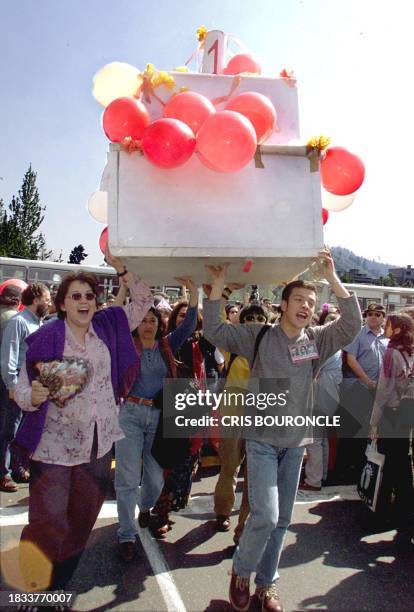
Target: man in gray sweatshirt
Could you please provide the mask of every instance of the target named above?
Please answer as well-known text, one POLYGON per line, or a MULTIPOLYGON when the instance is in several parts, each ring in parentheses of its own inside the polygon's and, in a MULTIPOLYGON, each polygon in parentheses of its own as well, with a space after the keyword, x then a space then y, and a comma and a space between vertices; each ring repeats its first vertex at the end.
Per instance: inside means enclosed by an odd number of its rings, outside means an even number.
POLYGON ((259 398, 258 391, 265 391, 269 399, 268 405, 252 411, 252 424, 245 428, 246 447, 249 481, 248 485, 250 508, 249 518, 233 558, 233 568, 230 586, 230 602, 236 610, 248 610, 250 599, 249 584, 251 572, 256 572, 256 596, 261 601, 262 611, 280 612, 284 609, 274 584, 279 577, 278 567, 285 534, 291 519, 305 445, 312 441, 312 428, 309 424, 313 406, 312 383, 317 371, 328 358, 352 340, 361 328, 361 312, 356 297, 350 295, 337 276, 330 252, 325 248, 319 255, 325 269, 325 277, 337 297, 342 317, 323 327, 308 327, 316 307, 316 289, 313 284, 296 280, 285 287, 281 301, 282 317, 279 325, 271 326, 261 340, 255 357, 256 339, 263 325, 236 326, 220 320, 220 302, 228 265, 209 267, 214 280, 209 298, 203 305, 203 325, 205 337, 213 344, 247 359, 251 368, 250 390, 259 398), (269 421, 281 417, 294 419, 294 424, 255 425, 259 413, 269 421))

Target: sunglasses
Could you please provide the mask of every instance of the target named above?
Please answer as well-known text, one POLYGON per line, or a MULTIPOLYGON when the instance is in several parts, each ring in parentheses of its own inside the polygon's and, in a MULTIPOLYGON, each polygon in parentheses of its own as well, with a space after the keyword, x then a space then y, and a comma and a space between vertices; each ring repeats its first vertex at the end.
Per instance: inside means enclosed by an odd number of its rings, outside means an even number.
POLYGON ((245 317, 245 321, 251 322, 256 321, 262 323, 266 322, 266 317, 262 315, 248 315, 245 317))
POLYGON ((90 291, 83 294, 80 292, 73 292, 70 296, 66 296, 76 302, 80 301, 83 297, 88 301, 92 301, 96 298, 95 294, 91 291, 90 291))
POLYGON ((366 315, 368 316, 374 316, 378 318, 382 317, 383 315, 384 317, 384 313, 378 312, 371 312, 366 315))

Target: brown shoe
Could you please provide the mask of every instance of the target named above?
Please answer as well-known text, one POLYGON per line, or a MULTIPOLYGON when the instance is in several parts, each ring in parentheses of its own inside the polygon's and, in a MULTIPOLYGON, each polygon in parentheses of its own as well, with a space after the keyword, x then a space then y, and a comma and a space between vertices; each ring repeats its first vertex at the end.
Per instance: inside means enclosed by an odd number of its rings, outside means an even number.
POLYGON ((283 612, 284 609, 278 593, 275 584, 272 584, 265 587, 257 587, 255 591, 255 597, 257 597, 261 603, 261 612, 283 612))
POLYGON ((138 518, 138 523, 141 528, 146 528, 149 526, 151 518, 150 511, 145 511, 147 512, 140 512, 138 518))
POLYGON ((230 521, 230 517, 225 515, 217 515, 216 518, 216 525, 217 531, 222 532, 226 532, 230 530, 231 525, 230 521))
POLYGON ((242 577, 232 573, 229 591, 229 596, 230 602, 234 609, 241 612, 248 610, 250 602, 250 593, 249 589, 250 577, 242 577))
POLYGON ((317 492, 321 491, 321 486, 317 487, 318 486, 313 486, 309 484, 305 481, 302 481, 299 485, 298 489, 300 490, 309 491, 313 491, 317 492))
POLYGON ((136 550, 135 547, 135 543, 130 541, 126 542, 123 542, 119 544, 119 553, 122 560, 122 561, 127 562, 131 562, 135 557, 136 550))
POLYGON ((10 493, 13 492, 17 492, 18 488, 17 484, 16 484, 10 476, 6 475, 0 479, 0 489, 1 491, 10 493))

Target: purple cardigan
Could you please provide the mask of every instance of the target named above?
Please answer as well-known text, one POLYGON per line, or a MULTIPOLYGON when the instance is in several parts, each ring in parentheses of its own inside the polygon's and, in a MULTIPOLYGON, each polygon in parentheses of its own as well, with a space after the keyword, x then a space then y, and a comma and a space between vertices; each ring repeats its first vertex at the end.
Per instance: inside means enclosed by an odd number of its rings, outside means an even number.
MULTIPOLYGON (((111 381, 116 401, 126 396, 136 377, 139 367, 139 359, 133 343, 126 314, 121 307, 113 307, 96 312, 92 320, 94 329, 98 337, 104 342, 108 349, 111 357, 111 381)), ((65 342, 65 321, 58 319, 43 326, 26 338, 28 349, 26 356, 26 363, 27 371, 30 382, 36 379, 38 374, 34 366, 38 362, 50 361, 56 359, 62 359, 65 342)), ((34 452, 40 441, 45 424, 48 407, 48 400, 40 405, 39 409, 33 412, 26 412, 16 435, 16 442, 30 453, 34 452)))

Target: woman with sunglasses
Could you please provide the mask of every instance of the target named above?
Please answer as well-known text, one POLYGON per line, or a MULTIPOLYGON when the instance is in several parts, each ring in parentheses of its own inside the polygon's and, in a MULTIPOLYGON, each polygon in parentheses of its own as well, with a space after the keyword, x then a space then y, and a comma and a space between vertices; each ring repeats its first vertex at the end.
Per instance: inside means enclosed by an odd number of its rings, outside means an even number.
MULTIPOLYGON (((214 494, 214 509, 216 516, 216 527, 218 531, 229 531, 231 526, 230 517, 235 501, 235 494, 237 482, 237 475, 245 455, 245 447, 244 440, 239 436, 236 437, 220 437, 218 451, 220 459, 220 472, 214 494)), ((238 391, 246 389, 250 373, 249 365, 245 357, 233 355, 228 352, 223 352, 225 360, 226 384, 225 388, 238 391)), ((262 305, 252 304, 245 307, 239 313, 239 324, 255 324, 265 325, 268 320, 268 313, 262 305)), ((233 541, 237 544, 239 540, 249 513, 249 506, 247 490, 247 469, 245 465, 245 476, 243 486, 243 492, 239 515, 238 523, 235 529, 233 541)), ((240 408, 226 405, 225 407, 220 406, 220 415, 241 415, 240 408)))
POLYGON ((58 319, 42 327, 27 339, 26 367, 22 368, 16 390, 16 400, 27 413, 16 437, 19 446, 31 455, 31 470, 29 506, 29 524, 23 529, 20 547, 20 561, 26 591, 65 589, 76 568, 103 503, 110 480, 112 444, 124 436, 118 422, 118 401, 127 394, 138 366, 138 359, 132 341, 130 331, 138 326, 152 302, 152 295, 148 286, 126 270, 121 261, 107 253, 107 262, 117 270, 121 282, 128 286, 132 300, 128 306, 97 310, 98 279, 86 271, 68 274, 58 288, 55 300, 58 319), (37 380, 40 370, 43 383, 37 380), (44 369, 50 368, 48 376, 44 369))
MULTIPOLYGON (((385 335, 389 340, 380 374, 370 423, 371 427, 370 434, 371 439, 378 439, 378 450, 385 455, 381 494, 382 500, 390 500, 393 492, 395 497, 393 508, 397 526, 397 544, 409 547, 412 534, 414 503, 413 476, 411 468, 410 443, 410 424, 403 419, 399 406, 401 398, 407 386, 409 376, 414 376, 414 321, 406 314, 391 314, 386 318, 385 335)), ((391 509, 390 505, 383 510, 389 513, 391 509)))
POLYGON ((134 559, 136 551, 135 545, 137 530, 135 511, 139 490, 139 504, 140 510, 138 521, 141 528, 151 527, 154 533, 160 530, 160 535, 168 530, 168 525, 157 517, 153 517, 150 512, 161 492, 164 483, 163 470, 151 453, 159 421, 163 384, 165 378, 176 378, 177 374, 174 356, 188 337, 192 334, 196 326, 198 306, 198 287, 187 277, 175 279, 190 288, 190 299, 187 311, 181 325, 165 336, 160 312, 156 308, 151 307, 138 327, 135 345, 140 361, 140 369, 120 414, 120 425, 126 437, 117 442, 115 452, 116 459, 115 480, 119 526, 118 532, 119 544, 119 552, 122 560, 128 562, 134 559))

